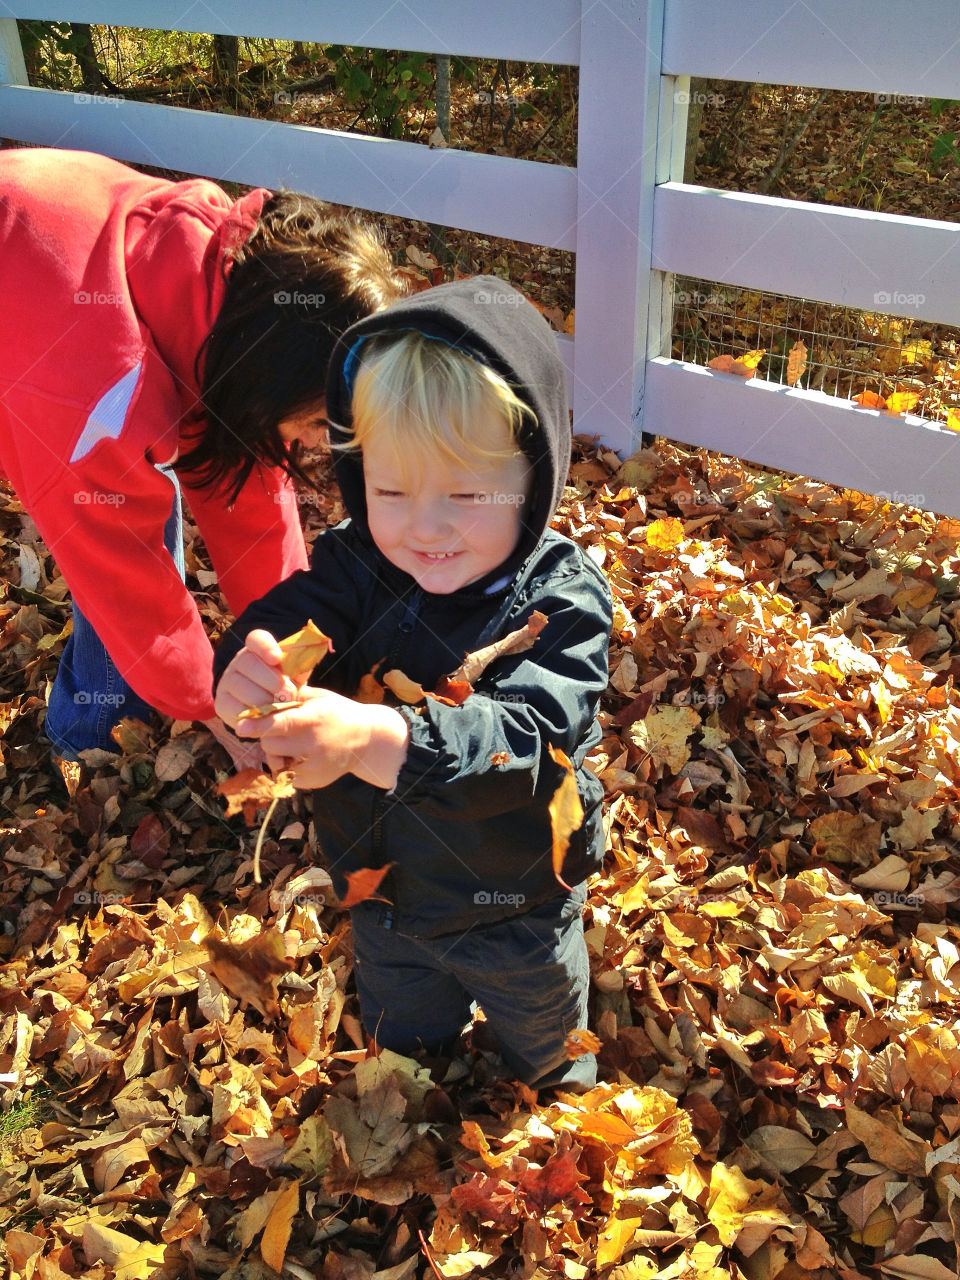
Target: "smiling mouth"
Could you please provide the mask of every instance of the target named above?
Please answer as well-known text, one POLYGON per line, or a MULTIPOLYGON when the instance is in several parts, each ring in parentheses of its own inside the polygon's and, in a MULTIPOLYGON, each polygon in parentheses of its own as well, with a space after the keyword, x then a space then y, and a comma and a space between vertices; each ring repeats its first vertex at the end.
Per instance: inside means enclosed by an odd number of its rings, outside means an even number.
POLYGON ((422 559, 434 562, 441 562, 455 557, 461 553, 457 552, 449 552, 433 553, 421 551, 416 551, 415 554, 422 559))

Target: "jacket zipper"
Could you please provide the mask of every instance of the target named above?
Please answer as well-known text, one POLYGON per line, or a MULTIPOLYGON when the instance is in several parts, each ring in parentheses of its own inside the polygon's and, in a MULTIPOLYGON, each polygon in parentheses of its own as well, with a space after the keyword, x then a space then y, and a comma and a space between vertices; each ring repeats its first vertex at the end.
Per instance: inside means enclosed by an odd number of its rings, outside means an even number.
MULTIPOLYGON (((384 665, 385 670, 392 669, 396 666, 406 639, 413 632, 423 599, 423 592, 418 588, 413 591, 407 601, 404 613, 397 627, 397 633, 384 665)), ((373 809, 371 843, 372 864, 375 868, 383 864, 383 820, 387 806, 386 793, 378 793, 373 809)), ((380 925, 387 930, 393 927, 394 919, 394 907, 387 907, 381 916, 380 925)), ((388 872, 383 883, 384 890, 388 892, 391 887, 392 873, 388 872)), ((391 895, 395 899, 396 895, 395 890, 391 895)))

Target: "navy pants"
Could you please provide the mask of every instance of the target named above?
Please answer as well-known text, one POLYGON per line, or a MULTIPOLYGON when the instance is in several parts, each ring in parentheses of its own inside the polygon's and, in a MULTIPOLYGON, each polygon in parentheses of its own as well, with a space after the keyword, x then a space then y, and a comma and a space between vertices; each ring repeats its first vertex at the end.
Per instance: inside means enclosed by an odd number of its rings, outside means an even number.
MULTIPOLYGON (((73 631, 65 646, 49 697, 44 731, 58 754, 63 758, 75 760, 78 752, 92 748, 117 751, 110 732, 125 716, 149 721, 152 708, 138 696, 120 673, 90 622, 73 604, 73 631)), ((164 545, 171 555, 182 579, 185 573, 180 485, 175 472, 166 466, 159 468, 172 482, 171 512, 164 527, 164 545)))
POLYGON ((570 1031, 587 1027, 589 967, 581 914, 586 894, 582 884, 571 893, 558 896, 529 911, 491 925, 477 925, 460 933, 425 939, 405 934, 384 906, 369 901, 352 909, 355 976, 365 1030, 379 1045, 405 1055, 421 1047, 434 1052, 451 1046, 470 1019, 474 1003, 479 1004, 497 1039, 503 1059, 515 1076, 529 1085, 588 1089, 596 1082, 596 1059, 589 1054, 569 1062, 564 1053, 564 1039, 570 1031))

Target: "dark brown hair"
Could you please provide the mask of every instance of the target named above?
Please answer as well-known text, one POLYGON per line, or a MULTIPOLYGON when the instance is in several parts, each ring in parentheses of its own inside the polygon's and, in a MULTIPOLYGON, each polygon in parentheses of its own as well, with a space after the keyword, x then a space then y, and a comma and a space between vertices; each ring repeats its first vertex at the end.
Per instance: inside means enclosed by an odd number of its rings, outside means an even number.
POLYGON ((404 291, 378 232, 363 218, 303 195, 283 191, 268 199, 250 239, 225 260, 226 290, 219 313, 196 358, 203 416, 197 420, 193 446, 176 465, 187 486, 223 489, 228 501, 234 500, 258 463, 278 467, 309 484, 299 460, 300 447, 283 442, 277 426, 292 414, 312 406, 323 398, 327 365, 337 337, 352 324, 401 296, 404 291))

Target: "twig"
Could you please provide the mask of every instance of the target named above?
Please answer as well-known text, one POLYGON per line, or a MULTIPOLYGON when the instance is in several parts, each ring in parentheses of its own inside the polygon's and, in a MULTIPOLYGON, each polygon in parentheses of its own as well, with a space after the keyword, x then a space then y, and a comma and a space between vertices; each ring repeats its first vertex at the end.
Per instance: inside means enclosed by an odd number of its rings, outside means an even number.
POLYGON ((826 97, 828 90, 823 89, 796 131, 793 138, 786 147, 782 147, 779 155, 766 179, 759 189, 761 193, 766 194, 782 172, 787 162, 809 125, 814 115, 826 97))
POLYGON ((262 884, 260 869, 260 856, 265 833, 280 797, 275 796, 268 807, 258 835, 254 853, 254 880, 257 885, 262 884))

